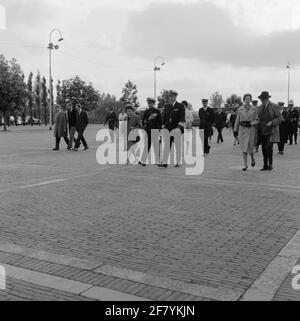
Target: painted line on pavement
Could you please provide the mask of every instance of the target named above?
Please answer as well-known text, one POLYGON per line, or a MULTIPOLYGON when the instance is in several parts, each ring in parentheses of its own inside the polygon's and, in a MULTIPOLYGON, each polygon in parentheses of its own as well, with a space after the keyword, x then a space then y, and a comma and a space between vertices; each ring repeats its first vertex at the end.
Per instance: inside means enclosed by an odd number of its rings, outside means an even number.
POLYGON ((276 257, 269 265, 266 269, 261 275, 253 284, 244 294, 241 298, 241 301, 270 301, 273 299, 280 287, 299 260, 300 256, 300 229, 295 235, 276 257))
POLYGON ((84 283, 50 275, 21 268, 19 268, 6 264, 2 264, 6 271, 6 275, 11 278, 35 284, 40 286, 44 286, 49 288, 66 292, 73 294, 80 295, 87 298, 99 300, 104 301, 151 301, 148 299, 144 298, 101 287, 94 286, 90 284, 84 283))
POLYGON ((53 184, 67 181, 67 179, 55 179, 57 180, 47 181, 43 182, 30 185, 20 187, 20 189, 24 189, 37 187, 53 184))

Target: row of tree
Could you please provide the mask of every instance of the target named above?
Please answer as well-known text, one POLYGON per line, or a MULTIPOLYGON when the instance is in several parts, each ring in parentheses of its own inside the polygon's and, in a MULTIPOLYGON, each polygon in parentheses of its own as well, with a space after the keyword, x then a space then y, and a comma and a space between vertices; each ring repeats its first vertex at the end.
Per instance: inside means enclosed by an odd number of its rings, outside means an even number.
MULTIPOLYGON (((20 65, 17 63, 16 59, 6 60, 4 56, 0 54, 0 124, 4 118, 4 130, 6 130, 6 125, 9 124, 10 117, 13 116, 15 120, 20 117, 24 125, 27 119, 29 123, 36 119, 45 125, 49 124, 50 113, 49 102, 49 98, 50 90, 46 78, 38 72, 35 77, 32 71, 26 81, 20 65)), ((114 95, 102 93, 95 89, 92 83, 87 83, 78 76, 62 81, 58 80, 55 87, 56 91, 56 98, 53 97, 53 79, 51 83, 52 89, 52 101, 59 105, 67 107, 70 104, 75 105, 79 103, 90 112, 91 121, 95 123, 103 123, 105 119, 108 109, 113 109, 118 113, 128 102, 136 109, 141 106, 138 100, 138 91, 136 85, 130 80, 126 83, 123 89, 121 98, 117 99, 114 95)), ((236 95, 233 95, 226 100, 227 108, 239 108, 242 104, 242 98, 236 95)), ((218 109, 224 102, 222 95, 218 92, 215 92, 210 99, 211 106, 218 109)), ((168 101, 168 90, 163 90, 158 98, 158 108, 163 108, 168 101)), ((53 113, 52 117, 56 111, 54 107, 53 113)))

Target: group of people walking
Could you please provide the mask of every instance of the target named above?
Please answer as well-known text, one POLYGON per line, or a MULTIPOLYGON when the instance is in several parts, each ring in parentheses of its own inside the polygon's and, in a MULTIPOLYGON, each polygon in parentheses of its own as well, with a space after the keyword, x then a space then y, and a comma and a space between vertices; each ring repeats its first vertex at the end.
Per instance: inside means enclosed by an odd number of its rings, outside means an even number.
MULTIPOLYGON (((258 107, 258 101, 252 99, 252 94, 245 94, 243 98, 243 106, 239 108, 237 112, 230 114, 230 119, 221 107, 217 111, 208 106, 208 99, 202 99, 202 107, 199 111, 199 127, 204 133, 204 156, 209 156, 211 147, 209 141, 213 134, 213 126, 218 131, 217 144, 224 142, 222 131, 227 123, 231 121, 235 142, 240 144, 243 155, 244 166, 242 171, 247 171, 249 167, 248 162, 248 155, 250 155, 252 168, 256 166, 255 154, 261 144, 264 164, 262 171, 273 171, 273 146, 277 142, 280 155, 284 154, 285 144, 297 144, 299 120, 299 113, 294 107, 294 102, 290 101, 288 107, 284 107, 284 103, 280 102, 276 104, 270 101, 271 95, 265 91, 258 97, 262 103, 258 107)), ((130 133, 135 129, 144 129, 147 135, 148 145, 138 163, 142 166, 146 166, 150 149, 154 147, 155 162, 159 167, 167 168, 170 150, 160 153, 159 144, 155 144, 160 138, 160 130, 165 129, 171 133, 176 129, 182 135, 192 135, 192 131, 194 120, 193 108, 187 101, 177 102, 178 94, 175 90, 169 91, 168 102, 162 110, 156 108, 156 101, 152 98, 147 98, 148 109, 144 111, 141 118, 135 111, 131 104, 125 105, 118 117, 113 109, 108 110, 105 122, 110 130, 110 141, 115 142, 114 130, 119 127, 119 136, 126 144, 127 151, 139 141, 141 137, 131 138, 130 133)), ((78 151, 82 142, 85 151, 89 148, 84 136, 84 132, 89 123, 88 115, 79 104, 67 108, 56 106, 60 109, 55 118, 55 132, 56 142, 55 151, 59 150, 61 138, 65 140, 68 150, 78 151), (78 133, 76 140, 75 137, 76 132, 78 133), (73 148, 74 140, 76 146, 73 148)), ((176 149, 176 160, 175 167, 181 167, 181 150, 176 149)), ((170 141, 171 148, 175 141, 175 137, 171 136, 170 141)), ((190 144, 193 136, 186 140, 190 144)))
POLYGON ((58 111, 55 116, 54 123, 55 124, 54 131, 55 143, 55 147, 52 151, 58 151, 60 148, 60 142, 62 137, 66 143, 68 150, 78 151, 82 142, 85 151, 86 150, 90 149, 84 137, 84 133, 89 123, 89 119, 86 111, 82 107, 80 103, 75 105, 69 104, 67 108, 56 104, 56 108, 58 111), (77 131, 77 139, 75 137, 77 131))

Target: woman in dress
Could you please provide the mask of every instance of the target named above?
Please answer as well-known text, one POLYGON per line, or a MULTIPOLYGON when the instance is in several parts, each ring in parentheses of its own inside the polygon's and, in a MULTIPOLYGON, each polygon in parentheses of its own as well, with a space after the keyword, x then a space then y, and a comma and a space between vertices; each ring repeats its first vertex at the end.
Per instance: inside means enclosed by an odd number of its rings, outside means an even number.
POLYGON ((122 108, 121 114, 120 112, 118 119, 119 123, 119 140, 123 147, 123 151, 126 151, 127 149, 126 145, 125 147, 125 141, 127 144, 127 126, 128 116, 125 110, 125 108, 122 108))
POLYGON ((243 154, 244 166, 243 171, 247 171, 248 167, 248 153, 251 157, 251 166, 254 167, 255 165, 254 151, 256 143, 256 125, 259 123, 258 118, 258 109, 251 104, 252 100, 252 96, 250 94, 246 94, 243 99, 244 105, 238 111, 234 129, 234 133, 238 133, 239 140, 243 154))

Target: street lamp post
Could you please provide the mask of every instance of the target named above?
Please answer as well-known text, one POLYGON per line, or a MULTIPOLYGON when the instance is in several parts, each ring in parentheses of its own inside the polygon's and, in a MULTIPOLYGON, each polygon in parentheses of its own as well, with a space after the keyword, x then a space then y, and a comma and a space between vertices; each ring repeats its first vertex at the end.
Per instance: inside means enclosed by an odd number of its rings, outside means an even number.
POLYGON ((154 98, 156 102, 157 96, 157 71, 160 71, 161 69, 160 67, 164 65, 165 65, 165 61, 163 57, 159 56, 155 58, 154 65, 154 98), (158 66, 158 64, 160 60, 160 64, 158 66))
POLYGON ((291 74, 291 70, 290 61, 287 66, 288 72, 288 102, 287 106, 289 104, 290 98, 290 88, 291 74))
POLYGON ((52 41, 52 35, 56 32, 59 36, 58 42, 64 41, 63 40, 62 32, 58 29, 54 29, 50 32, 49 39, 49 43, 48 47, 49 51, 49 91, 50 95, 49 100, 49 129, 52 130, 53 122, 52 115, 53 105, 52 94, 53 96, 52 85, 52 50, 58 50, 59 48, 59 46, 58 45, 54 45, 52 41))

